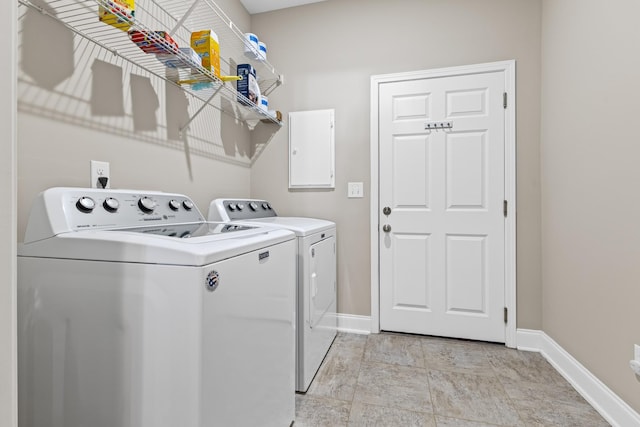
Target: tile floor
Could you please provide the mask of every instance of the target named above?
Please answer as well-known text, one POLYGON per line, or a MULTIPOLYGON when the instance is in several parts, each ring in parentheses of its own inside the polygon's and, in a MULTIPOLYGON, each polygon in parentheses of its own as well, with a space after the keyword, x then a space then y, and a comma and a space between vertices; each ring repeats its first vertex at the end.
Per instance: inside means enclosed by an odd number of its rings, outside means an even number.
POLYGON ((339 333, 307 393, 296 395, 296 427, 317 426, 337 427, 342 426, 413 426, 444 427, 534 426, 592 427, 609 425, 553 368, 540 354, 513 350, 497 344, 389 333, 359 335, 339 333))

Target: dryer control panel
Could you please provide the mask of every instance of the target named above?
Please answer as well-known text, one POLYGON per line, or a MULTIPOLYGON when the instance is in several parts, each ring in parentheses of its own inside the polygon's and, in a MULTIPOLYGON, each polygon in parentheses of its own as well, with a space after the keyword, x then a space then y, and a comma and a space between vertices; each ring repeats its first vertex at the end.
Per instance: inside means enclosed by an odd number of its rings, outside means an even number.
POLYGON ((204 217, 191 199, 185 195, 148 191, 78 188, 59 188, 47 189, 39 195, 32 208, 25 237, 25 242, 43 239, 65 232, 93 229, 118 229, 151 225, 167 225, 187 223, 204 223, 204 217))
POLYGON ((225 222, 239 220, 255 219, 273 217, 277 216, 276 212, 273 208, 270 203, 265 200, 253 199, 215 199, 210 206, 210 215, 209 220, 223 221, 225 222), (214 211, 216 216, 212 218, 214 211))

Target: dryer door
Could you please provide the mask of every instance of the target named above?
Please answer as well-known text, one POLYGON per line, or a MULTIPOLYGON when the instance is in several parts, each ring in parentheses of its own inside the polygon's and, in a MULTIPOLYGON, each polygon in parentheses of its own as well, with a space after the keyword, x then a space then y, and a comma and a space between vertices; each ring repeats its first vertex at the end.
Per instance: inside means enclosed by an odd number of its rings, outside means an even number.
POLYGON ((310 246, 308 255, 310 262, 310 282, 309 303, 310 327, 315 328, 321 325, 324 316, 331 309, 335 312, 336 290, 336 264, 335 235, 320 241, 310 246))

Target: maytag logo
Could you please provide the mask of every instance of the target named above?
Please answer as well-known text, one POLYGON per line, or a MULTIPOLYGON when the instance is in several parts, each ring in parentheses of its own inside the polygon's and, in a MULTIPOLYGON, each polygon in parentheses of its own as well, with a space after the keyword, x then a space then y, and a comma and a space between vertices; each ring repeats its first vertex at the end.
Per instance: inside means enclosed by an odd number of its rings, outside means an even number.
POLYGON ((216 290, 220 282, 218 281, 220 280, 218 271, 213 270, 208 273, 208 274, 205 280, 205 287, 208 291, 212 292, 216 290))
POLYGON ((259 261, 263 260, 269 257, 269 251, 267 251, 259 253, 259 261))

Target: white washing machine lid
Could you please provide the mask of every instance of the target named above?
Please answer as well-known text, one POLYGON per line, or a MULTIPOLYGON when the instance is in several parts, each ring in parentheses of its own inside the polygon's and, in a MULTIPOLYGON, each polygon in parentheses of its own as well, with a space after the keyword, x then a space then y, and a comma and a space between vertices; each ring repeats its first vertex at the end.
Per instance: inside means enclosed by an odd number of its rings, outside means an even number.
POLYGON ((329 231, 335 229, 336 225, 333 222, 321 219, 301 217, 278 217, 271 217, 233 221, 239 224, 244 224, 248 225, 269 227, 285 229, 293 231, 298 237, 303 237, 325 231, 329 231))
POLYGON ((167 227, 157 227, 153 226, 113 230, 87 230, 62 233, 50 238, 18 245, 18 256, 84 260, 189 266, 202 266, 261 249, 268 251, 269 246, 295 239, 295 234, 289 230, 259 227, 229 232, 221 231, 231 224, 206 222, 201 224, 177 224, 167 227), (166 233, 174 229, 184 232, 191 228, 191 237, 172 236, 166 233))

